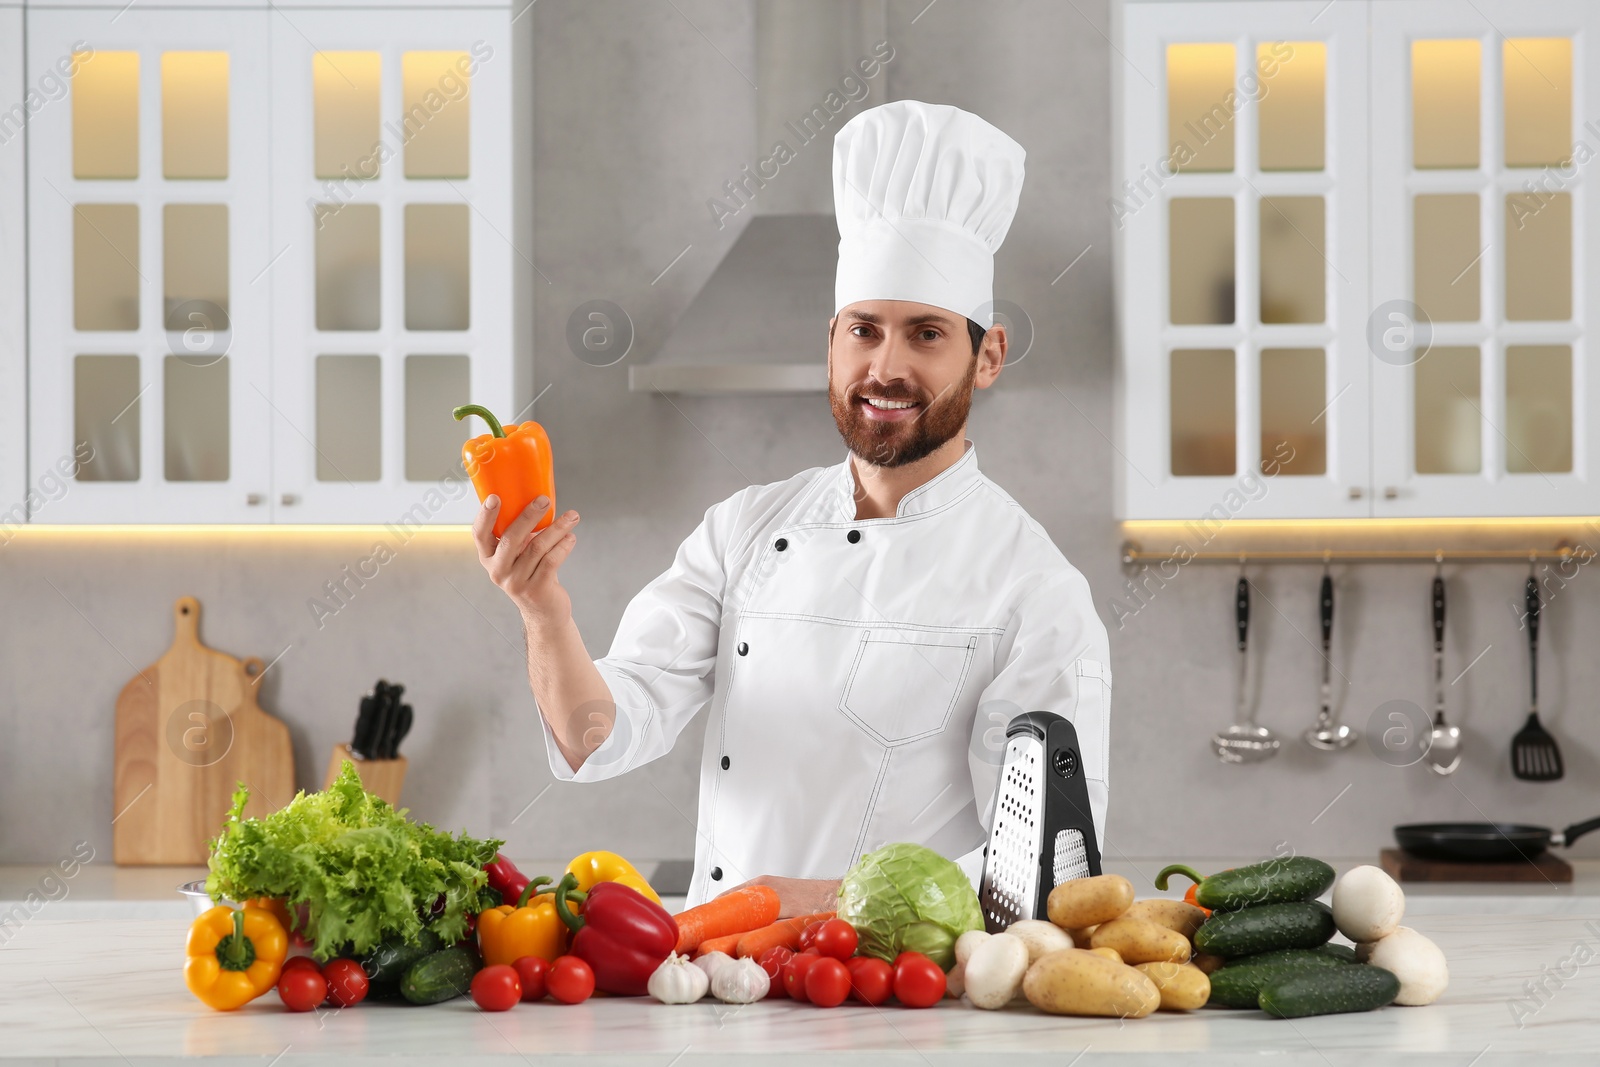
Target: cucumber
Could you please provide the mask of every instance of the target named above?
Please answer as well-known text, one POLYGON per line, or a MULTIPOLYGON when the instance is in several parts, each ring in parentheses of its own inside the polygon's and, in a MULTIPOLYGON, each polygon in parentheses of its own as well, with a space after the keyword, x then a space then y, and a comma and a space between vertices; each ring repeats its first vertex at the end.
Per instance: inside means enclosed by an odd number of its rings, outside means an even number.
POLYGON ((443 942, 431 928, 425 926, 418 937, 412 941, 396 939, 385 941, 365 956, 358 959, 373 987, 391 985, 397 987, 409 967, 417 961, 444 948, 443 942))
POLYGON ((400 983, 400 990, 406 1000, 415 1004, 435 1004, 461 996, 468 992, 472 978, 479 968, 479 960, 476 952, 465 946, 455 946, 437 951, 414 962, 406 971, 400 983))
POLYGON ((1272 1016, 1288 1019, 1317 1015, 1375 1010, 1393 1002, 1400 990, 1400 981, 1391 971, 1371 965, 1358 964, 1347 966, 1307 970, 1276 976, 1260 990, 1258 1006, 1272 1016))
POLYGON ((1316 901, 1264 905, 1231 912, 1215 912, 1194 934, 1195 951, 1232 958, 1283 949, 1313 949, 1328 942, 1336 931, 1331 909, 1316 901))
POLYGON ((1262 905, 1313 900, 1329 889, 1335 881, 1335 871, 1329 864, 1315 858, 1293 856, 1273 859, 1216 873, 1202 879, 1193 869, 1180 864, 1171 865, 1161 871, 1155 879, 1156 888, 1166 890, 1169 875, 1178 873, 1197 881, 1195 900, 1200 906, 1216 911, 1230 911, 1262 905))
POLYGON ((1343 945, 1326 944, 1315 948, 1302 948, 1273 950, 1235 958, 1228 961, 1222 969, 1233 969, 1257 966, 1291 963, 1305 963, 1315 965, 1355 963, 1354 949, 1343 945))
POLYGON ((1300 974, 1319 973, 1330 968, 1343 966, 1330 959, 1316 963, 1308 958, 1297 961, 1247 965, 1227 965, 1212 973, 1208 1006, 1256 1009, 1261 990, 1269 985, 1300 974))

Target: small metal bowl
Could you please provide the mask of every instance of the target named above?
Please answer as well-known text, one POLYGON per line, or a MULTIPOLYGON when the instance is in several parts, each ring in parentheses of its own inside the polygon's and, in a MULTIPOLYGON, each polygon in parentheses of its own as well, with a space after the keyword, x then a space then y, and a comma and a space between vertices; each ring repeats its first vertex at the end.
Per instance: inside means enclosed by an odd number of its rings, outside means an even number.
MULTIPOLYGON (((178 888, 178 892, 189 900, 197 917, 208 911, 218 903, 210 898, 205 889, 205 880, 197 880, 182 884, 178 888)), ((236 909, 240 907, 238 903, 224 899, 220 904, 236 909)))

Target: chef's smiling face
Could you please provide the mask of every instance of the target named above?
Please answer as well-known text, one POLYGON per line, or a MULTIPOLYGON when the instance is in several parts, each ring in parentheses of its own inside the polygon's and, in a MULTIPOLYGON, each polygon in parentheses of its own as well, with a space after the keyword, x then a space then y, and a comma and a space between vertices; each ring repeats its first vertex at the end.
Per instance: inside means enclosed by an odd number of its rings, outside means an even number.
POLYGON ((853 303, 840 311, 830 325, 829 364, 830 403, 838 428, 850 450, 860 459, 879 467, 898 467, 921 460, 964 431, 974 389, 991 386, 1004 363, 1006 340, 1003 325, 990 328, 975 354, 966 318, 933 305, 905 301, 876 300, 853 303))

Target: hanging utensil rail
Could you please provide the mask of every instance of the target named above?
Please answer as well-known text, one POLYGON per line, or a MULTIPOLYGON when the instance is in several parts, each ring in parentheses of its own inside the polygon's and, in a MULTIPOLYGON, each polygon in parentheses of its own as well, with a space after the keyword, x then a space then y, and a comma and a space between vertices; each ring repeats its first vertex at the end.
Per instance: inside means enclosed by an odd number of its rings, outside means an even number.
POLYGON ((1595 557, 1594 550, 1561 546, 1554 549, 1516 549, 1461 551, 1444 550, 1356 549, 1324 550, 1253 550, 1226 552, 1183 552, 1177 547, 1164 550, 1150 550, 1133 541, 1124 541, 1122 548, 1122 561, 1125 566, 1169 561, 1185 565, 1192 563, 1225 563, 1237 566, 1243 558, 1251 564, 1287 563, 1405 563, 1409 562, 1458 563, 1527 563, 1546 560, 1553 561, 1578 560, 1584 562, 1595 557))

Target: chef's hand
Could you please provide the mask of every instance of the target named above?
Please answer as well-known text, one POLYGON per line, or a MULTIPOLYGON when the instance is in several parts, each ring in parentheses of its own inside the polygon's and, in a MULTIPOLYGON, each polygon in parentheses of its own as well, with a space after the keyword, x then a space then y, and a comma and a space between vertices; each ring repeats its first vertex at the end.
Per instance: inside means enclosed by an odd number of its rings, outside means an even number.
POLYGON ((502 503, 496 494, 485 499, 473 527, 481 563, 495 584, 507 594, 529 622, 541 626, 559 626, 571 619, 570 597, 558 582, 558 570, 576 545, 573 529, 580 519, 576 511, 568 511, 535 535, 534 527, 553 506, 548 497, 537 497, 507 528, 497 540, 492 531, 502 503))
POLYGON ((732 888, 728 892, 749 886, 760 885, 768 886, 778 891, 780 902, 779 919, 835 911, 841 879, 804 879, 769 876, 760 876, 732 888))

